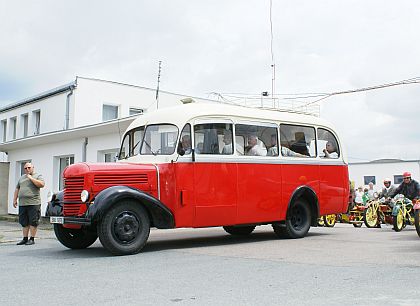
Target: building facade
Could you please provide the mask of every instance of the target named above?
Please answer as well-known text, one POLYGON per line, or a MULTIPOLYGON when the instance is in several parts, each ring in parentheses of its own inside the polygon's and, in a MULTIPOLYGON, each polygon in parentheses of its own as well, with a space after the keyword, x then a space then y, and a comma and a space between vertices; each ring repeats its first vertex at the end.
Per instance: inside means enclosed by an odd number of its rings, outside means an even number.
POLYGON ((413 179, 420 181, 420 160, 407 160, 407 161, 395 159, 383 159, 369 162, 357 163, 349 163, 349 176, 350 180, 355 182, 355 187, 368 185, 370 181, 375 185, 374 189, 381 189, 383 186, 383 181, 385 178, 389 178, 393 184, 398 186, 402 181, 402 174, 407 171, 411 173, 413 179))
MULTIPOLYGON (((115 160, 124 131, 135 118, 145 112, 182 103, 181 100, 191 97, 182 95, 161 91, 157 103, 155 90, 126 84, 89 78, 77 77, 75 81, 32 97, 7 106, 0 109, 0 152, 4 153, 3 161, 7 161, 9 166, 9 172, 7 192, 0 196, 7 204, 7 212, 11 214, 17 214, 17 210, 12 204, 14 190, 19 177, 24 173, 23 166, 26 162, 33 162, 36 172, 41 173, 45 180, 45 188, 41 189, 42 209, 42 216, 45 212, 48 196, 63 188, 63 183, 61 174, 65 167, 76 162, 111 162, 115 160)), ((210 100, 194 98, 195 102, 216 102, 210 100)))

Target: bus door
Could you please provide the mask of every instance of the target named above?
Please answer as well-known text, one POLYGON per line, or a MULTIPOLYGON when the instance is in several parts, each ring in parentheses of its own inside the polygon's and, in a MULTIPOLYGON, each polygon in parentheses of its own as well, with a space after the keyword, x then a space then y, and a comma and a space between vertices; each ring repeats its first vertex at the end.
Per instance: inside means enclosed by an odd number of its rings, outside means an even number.
POLYGON ((237 164, 232 161, 232 145, 228 143, 228 137, 232 137, 233 133, 233 125, 231 121, 227 120, 201 120, 194 123, 194 131, 195 160, 194 164, 194 188, 195 206, 194 227, 214 226, 221 225, 235 224, 237 216, 237 164))

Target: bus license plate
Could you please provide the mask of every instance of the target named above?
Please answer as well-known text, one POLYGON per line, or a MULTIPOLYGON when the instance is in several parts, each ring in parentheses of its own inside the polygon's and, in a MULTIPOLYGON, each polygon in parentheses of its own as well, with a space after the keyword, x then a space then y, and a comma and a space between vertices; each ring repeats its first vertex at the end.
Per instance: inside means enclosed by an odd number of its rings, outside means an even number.
POLYGON ((59 217, 51 216, 50 219, 50 223, 55 224, 64 224, 64 217, 59 217))

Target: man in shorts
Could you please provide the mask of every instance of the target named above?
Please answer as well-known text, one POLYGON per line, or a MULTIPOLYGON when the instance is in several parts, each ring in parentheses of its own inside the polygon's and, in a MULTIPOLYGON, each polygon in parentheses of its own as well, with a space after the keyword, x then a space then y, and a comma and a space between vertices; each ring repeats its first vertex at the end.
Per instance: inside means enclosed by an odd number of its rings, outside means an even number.
POLYGON ((24 168, 25 174, 20 177, 14 193, 13 205, 16 209, 19 201, 19 222, 23 228, 23 239, 16 245, 31 245, 35 244, 34 240, 39 222, 40 218, 40 209, 41 205, 40 190, 45 184, 42 175, 34 172, 34 166, 30 163, 25 163, 24 168), (28 238, 29 232, 31 236, 29 240, 28 238))

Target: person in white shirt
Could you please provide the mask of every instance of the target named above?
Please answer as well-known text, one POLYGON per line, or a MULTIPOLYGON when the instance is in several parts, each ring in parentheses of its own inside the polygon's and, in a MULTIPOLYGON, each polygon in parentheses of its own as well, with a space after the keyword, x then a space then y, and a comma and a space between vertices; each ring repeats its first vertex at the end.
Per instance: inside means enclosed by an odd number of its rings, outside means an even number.
POLYGON ((258 137, 255 135, 250 135, 248 138, 248 149, 246 153, 246 155, 253 156, 266 156, 267 153, 266 150, 265 150, 259 146, 258 141, 258 137))
POLYGON ((232 131, 228 130, 225 130, 224 133, 223 140, 224 146, 222 150, 221 154, 226 154, 226 155, 234 153, 233 152, 232 135, 232 131))
POLYGON ((338 155, 337 150, 335 146, 332 142, 328 141, 326 144, 326 148, 323 151, 325 155, 324 157, 327 158, 338 158, 338 155))

